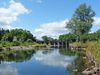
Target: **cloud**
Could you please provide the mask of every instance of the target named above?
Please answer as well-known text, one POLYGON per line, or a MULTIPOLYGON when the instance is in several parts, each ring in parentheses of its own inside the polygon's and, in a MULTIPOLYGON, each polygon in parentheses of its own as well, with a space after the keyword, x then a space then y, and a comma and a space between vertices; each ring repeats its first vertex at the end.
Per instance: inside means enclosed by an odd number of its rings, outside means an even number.
POLYGON ((15 0, 10 0, 9 3, 10 4, 6 7, 1 7, 0 10, 0 24, 2 28, 4 24, 5 26, 3 27, 8 26, 9 28, 11 24, 15 21, 17 21, 19 15, 20 17, 21 14, 28 13, 29 13, 29 10, 24 7, 21 3, 17 2, 13 1, 15 0))
MULTIPOLYGON (((68 29, 65 28, 66 24, 68 21, 68 19, 66 20, 55 22, 48 23, 42 24, 41 23, 40 27, 35 29, 33 33, 36 37, 37 36, 38 39, 42 39, 40 38, 45 35, 50 37, 57 38, 59 37, 59 35, 68 33, 69 32, 68 29)), ((99 27, 100 29, 100 17, 94 17, 94 20, 92 29, 96 28, 94 27, 99 27)))
POLYGON ((60 50, 51 51, 51 50, 47 52, 46 52, 42 50, 43 51, 37 51, 35 55, 34 56, 35 60, 41 62, 43 64, 51 66, 62 67, 66 67, 74 61, 77 57, 78 56, 65 56, 60 54, 59 51, 60 50))
POLYGON ((0 75, 19 75, 18 72, 18 70, 17 69, 12 67, 11 65, 7 64, 0 64, 0 75))
POLYGON ((93 25, 96 26, 100 26, 100 17, 94 17, 94 21, 93 25))
POLYGON ((1 25, 0 28, 8 29, 12 29, 14 28, 10 25, 1 25))
POLYGON ((33 33, 36 37, 37 35, 38 40, 39 39, 43 36, 45 35, 50 37, 57 38, 58 38, 59 35, 67 33, 69 31, 64 27, 66 26, 66 22, 68 22, 68 20, 65 20, 56 22, 47 23, 40 25, 40 28, 36 28, 33 33))

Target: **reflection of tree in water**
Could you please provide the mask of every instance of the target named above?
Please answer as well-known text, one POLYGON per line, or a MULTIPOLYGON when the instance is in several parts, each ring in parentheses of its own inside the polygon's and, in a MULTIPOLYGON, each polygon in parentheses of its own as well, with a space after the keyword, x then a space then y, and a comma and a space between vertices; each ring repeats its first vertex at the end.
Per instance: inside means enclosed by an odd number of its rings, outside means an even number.
POLYGON ((64 48, 60 48, 59 51, 59 53, 64 55, 71 56, 75 56, 76 52, 74 52, 70 50, 64 48))
POLYGON ((86 68, 86 61, 87 60, 83 59, 84 54, 80 53, 79 52, 78 57, 72 64, 67 67, 67 71, 68 69, 71 74, 72 75, 82 75, 82 71, 86 68))
POLYGON ((35 51, 33 50, 28 50, 24 51, 5 51, 0 53, 0 61, 4 61, 11 62, 11 61, 20 62, 26 61, 30 59, 35 51))
POLYGON ((69 71, 71 75, 82 75, 81 72, 86 68, 86 64, 84 63, 86 63, 85 59, 83 59, 84 54, 82 53, 84 52, 80 52, 69 50, 62 48, 58 50, 60 51, 59 52, 64 55, 73 56, 77 55, 78 57, 74 60, 76 61, 72 62, 72 64, 67 66, 66 69, 66 71, 69 71))

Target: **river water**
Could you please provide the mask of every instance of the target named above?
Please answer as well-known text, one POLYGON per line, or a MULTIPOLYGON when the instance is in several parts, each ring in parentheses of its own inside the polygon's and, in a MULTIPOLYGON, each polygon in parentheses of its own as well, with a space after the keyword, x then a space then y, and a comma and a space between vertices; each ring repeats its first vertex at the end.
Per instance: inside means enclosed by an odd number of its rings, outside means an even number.
POLYGON ((67 51, 67 52, 63 50, 57 49, 52 49, 46 50, 40 49, 42 50, 38 50, 35 52, 31 51, 27 52, 16 52, 12 53, 14 52, 8 53, 9 54, 4 53, 5 55, 6 56, 0 55, 0 61, 1 59, 0 66, 0 75, 71 75, 70 71, 68 70, 68 66, 72 64, 75 60, 77 57, 78 56, 74 54, 67 51))

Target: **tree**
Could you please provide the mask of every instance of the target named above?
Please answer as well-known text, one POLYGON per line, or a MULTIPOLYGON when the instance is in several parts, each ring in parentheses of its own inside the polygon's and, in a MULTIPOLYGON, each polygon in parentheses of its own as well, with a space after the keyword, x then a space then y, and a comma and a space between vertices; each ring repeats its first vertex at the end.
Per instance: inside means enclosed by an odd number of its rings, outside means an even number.
POLYGON ((48 44, 49 42, 54 41, 54 39, 50 37, 46 36, 42 36, 43 41, 48 44))
POLYGON ((93 20, 94 22, 93 17, 95 16, 95 12, 90 8, 92 7, 85 5, 87 4, 81 4, 76 10, 74 14, 71 19, 66 26, 71 32, 77 35, 80 35, 85 34, 89 32, 92 26, 93 20))
POLYGON ((59 41, 64 41, 75 42, 76 40, 76 35, 74 34, 69 34, 71 33, 67 34, 64 34, 59 36, 59 41))
POLYGON ((9 32, 9 30, 5 30, 1 28, 0 29, 0 41, 4 35, 9 32))
POLYGON ((30 42, 30 41, 35 41, 37 39, 28 31, 27 30, 23 30, 23 29, 13 29, 8 31, 6 30, 6 31, 2 30, 0 31, 0 36, 2 36, 0 40, 2 40, 2 41, 9 41, 11 42, 14 41, 15 38, 16 38, 16 41, 21 41, 21 42, 27 41, 30 42), (1 33, 2 33, 2 34, 1 33), (3 34, 3 35, 2 35, 3 34))

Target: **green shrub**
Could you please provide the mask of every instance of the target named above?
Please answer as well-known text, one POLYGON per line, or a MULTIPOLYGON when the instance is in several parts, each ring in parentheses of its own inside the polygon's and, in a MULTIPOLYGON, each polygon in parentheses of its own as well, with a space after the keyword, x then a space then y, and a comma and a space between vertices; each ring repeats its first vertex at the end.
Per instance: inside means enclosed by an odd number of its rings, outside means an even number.
POLYGON ((11 45, 11 43, 7 41, 2 41, 0 44, 1 47, 10 47, 11 45))
POLYGON ((13 43, 12 41, 12 46, 20 46, 22 44, 18 41, 14 41, 13 43))

